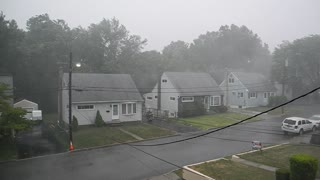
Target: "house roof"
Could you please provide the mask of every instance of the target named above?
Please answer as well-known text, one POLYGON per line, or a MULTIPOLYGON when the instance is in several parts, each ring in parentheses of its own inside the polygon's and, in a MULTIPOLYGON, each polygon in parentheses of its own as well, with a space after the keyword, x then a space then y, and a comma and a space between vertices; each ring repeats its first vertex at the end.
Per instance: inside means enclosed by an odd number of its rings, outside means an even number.
POLYGON ((30 101, 26 99, 24 99, 22 100, 17 102, 13 105, 19 105, 21 103, 27 103, 35 105, 39 105, 37 103, 30 101))
POLYGON ((272 82, 267 80, 264 75, 256 73, 240 72, 232 72, 242 83, 245 87, 246 86, 249 91, 258 92, 272 92, 276 91, 276 89, 272 82))
POLYGON ((181 96, 195 96, 214 95, 220 95, 224 93, 222 91, 214 79, 207 73, 182 72, 165 72, 165 73, 173 84, 176 90, 177 89, 181 96))
MULTIPOLYGON (((72 73, 72 87, 73 89, 72 94, 73 102, 111 102, 132 101, 143 101, 143 100, 135 84, 130 75, 126 74, 104 74, 82 73, 72 73)), ((64 88, 68 88, 69 77, 67 73, 64 73, 63 78, 64 88)))

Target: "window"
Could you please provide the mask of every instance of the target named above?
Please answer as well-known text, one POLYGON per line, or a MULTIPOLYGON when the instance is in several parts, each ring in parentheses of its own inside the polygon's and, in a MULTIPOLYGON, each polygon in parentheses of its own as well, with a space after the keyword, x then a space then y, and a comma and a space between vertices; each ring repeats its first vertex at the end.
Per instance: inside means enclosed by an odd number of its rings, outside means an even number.
POLYGON ((242 99, 243 95, 243 92, 238 92, 238 98, 241 97, 242 99))
POLYGON ((157 96, 153 97, 156 99, 159 97, 157 96))
POLYGON ((234 97, 236 94, 236 92, 233 91, 232 94, 234 97))
POLYGON ((126 104, 122 104, 122 114, 124 115, 128 115, 135 114, 136 112, 136 103, 124 103, 126 104))
POLYGON ((231 74, 228 79, 229 84, 230 83, 234 83, 234 78, 231 74))
POLYGON ((126 109, 126 104, 122 104, 122 114, 126 114, 127 110, 126 111, 127 107, 126 109))
POLYGON ((165 83, 168 81, 165 79, 163 79, 162 82, 165 83))
POLYGON ((194 102, 194 97, 182 97, 182 102, 194 102))
POLYGON ((152 100, 152 97, 148 96, 147 97, 148 100, 152 100))
POLYGON ((169 99, 174 101, 175 99, 175 97, 169 97, 171 98, 169 99))
POLYGON ((220 100, 220 96, 211 96, 211 99, 210 106, 220 106, 220 102, 221 104, 220 100))
POLYGON ((264 94, 264 98, 267 98, 267 93, 265 92, 264 94))
POLYGON ((79 105, 78 104, 77 109, 85 110, 94 109, 94 105, 79 105))
POLYGON ((254 92, 250 92, 249 94, 249 98, 256 98, 257 96, 258 95, 254 92))
POLYGON ((136 103, 134 103, 133 106, 133 112, 135 115, 136 111, 136 103))

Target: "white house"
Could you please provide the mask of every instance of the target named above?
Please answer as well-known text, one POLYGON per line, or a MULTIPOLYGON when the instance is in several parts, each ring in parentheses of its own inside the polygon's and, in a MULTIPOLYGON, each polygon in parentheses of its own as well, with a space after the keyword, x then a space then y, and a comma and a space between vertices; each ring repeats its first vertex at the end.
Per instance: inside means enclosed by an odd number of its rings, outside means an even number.
POLYGON ((239 72, 229 72, 226 77, 220 85, 220 86, 223 91, 225 95, 225 101, 226 105, 235 108, 241 108, 252 107, 265 106, 268 104, 268 100, 270 96, 275 96, 277 91, 274 85, 269 81, 262 75, 257 73, 239 72))
MULTIPOLYGON (((37 114, 37 112, 40 112, 40 115, 41 113, 41 111, 38 111, 38 104, 34 102, 24 99, 20 101, 15 103, 13 106, 16 108, 18 108, 18 107, 23 109, 27 111, 27 115, 26 113, 25 118, 32 120, 35 119, 39 119, 40 117, 34 117, 34 114, 37 114)), ((41 119, 42 119, 42 115, 41 115, 41 119)))
MULTIPOLYGON (((79 73, 72 73, 72 115, 76 117, 78 120, 79 125, 83 125, 94 124, 97 112, 98 110, 106 123, 137 121, 142 121, 142 106, 143 100, 135 84, 130 75, 124 74, 101 74, 79 73)), ((68 111, 69 106, 68 101, 68 87, 69 79, 68 74, 64 73, 62 79, 62 85, 61 98, 59 97, 62 115, 62 118, 67 124, 69 116, 68 111)))
MULTIPOLYGON (((201 109, 205 109, 208 111, 213 108, 219 106, 223 105, 222 99, 223 93, 216 82, 209 74, 205 73, 181 72, 164 72, 161 78, 161 111, 167 111, 169 117, 178 117, 183 116, 186 114, 198 113, 201 109)), ((158 84, 156 84, 154 88, 151 92, 144 95, 145 101, 145 105, 147 109, 158 109, 157 105, 158 97, 158 84)))

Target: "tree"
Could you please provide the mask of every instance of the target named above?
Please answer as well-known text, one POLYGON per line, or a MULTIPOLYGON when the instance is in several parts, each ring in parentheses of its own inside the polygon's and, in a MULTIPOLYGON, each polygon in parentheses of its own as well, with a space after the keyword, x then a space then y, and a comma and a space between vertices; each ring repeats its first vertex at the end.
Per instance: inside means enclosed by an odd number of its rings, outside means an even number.
POLYGON ((98 109, 95 120, 95 125, 98 127, 102 127, 104 124, 104 122, 100 113, 98 109))
POLYGON ((175 41, 177 42, 172 42, 167 46, 163 49, 162 53, 166 62, 171 70, 180 71, 189 70, 191 67, 189 55, 189 46, 186 42, 182 41, 175 41))
MULTIPOLYGON (((294 96, 295 96, 313 88, 317 87, 320 83, 320 35, 313 35, 290 42, 286 41, 279 45, 275 50, 273 54, 272 79, 281 83, 285 83, 289 85, 294 91, 294 96), (285 66, 287 60, 287 67, 285 66)), ((314 93, 314 99, 319 101, 319 94, 314 93)))
POLYGON ((1 11, 0 13, 0 55, 1 59, 0 64, 0 72, 10 73, 13 74, 17 73, 16 66, 19 64, 21 56, 21 44, 23 40, 24 36, 24 34, 23 30, 19 29, 15 20, 7 20, 6 21, 5 16, 1 11))
POLYGON ((207 71, 219 69, 231 68, 234 69, 243 69, 249 71, 254 71, 259 72, 268 73, 268 69, 266 65, 271 65, 271 61, 270 56, 267 45, 262 43, 261 39, 255 34, 245 26, 238 27, 238 26, 232 24, 231 26, 221 26, 219 31, 208 32, 201 35, 191 43, 190 48, 190 57, 194 67, 198 69, 207 71))
POLYGON ((11 137, 11 139, 14 139, 15 133, 18 131, 26 130, 30 128, 32 124, 31 122, 27 120, 24 116, 26 113, 26 111, 20 108, 14 108, 10 106, 7 100, 12 97, 7 93, 9 89, 7 85, 0 83, 0 113, 1 111, 0 120, 0 134, 4 137, 11 137))

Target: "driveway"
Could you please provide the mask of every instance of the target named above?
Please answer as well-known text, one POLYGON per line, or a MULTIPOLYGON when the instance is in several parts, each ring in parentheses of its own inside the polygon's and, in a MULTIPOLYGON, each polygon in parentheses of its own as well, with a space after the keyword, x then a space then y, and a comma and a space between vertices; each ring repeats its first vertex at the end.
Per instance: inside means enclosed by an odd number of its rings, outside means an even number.
MULTIPOLYGON (((0 164, 0 179, 5 180, 10 180, 31 179, 35 180, 74 179, 80 180, 85 179, 113 179, 117 180, 130 179, 137 180, 146 179, 177 169, 177 167, 150 156, 127 145, 117 145, 109 147, 91 150, 77 151, 69 153, 65 153, 10 162, 0 164)), ((259 140, 266 144, 277 144, 292 141, 299 143, 295 135, 284 136, 280 128, 281 118, 275 118, 266 120, 243 124, 203 137, 187 141, 162 146, 148 147, 137 147, 140 149, 177 165, 182 166, 194 163, 226 156, 249 150, 251 149, 251 140, 259 140)), ((151 144, 171 141, 192 136, 198 133, 192 132, 179 136, 148 141, 140 142, 140 144, 151 144)), ((306 137, 311 135, 303 135, 306 137)))

